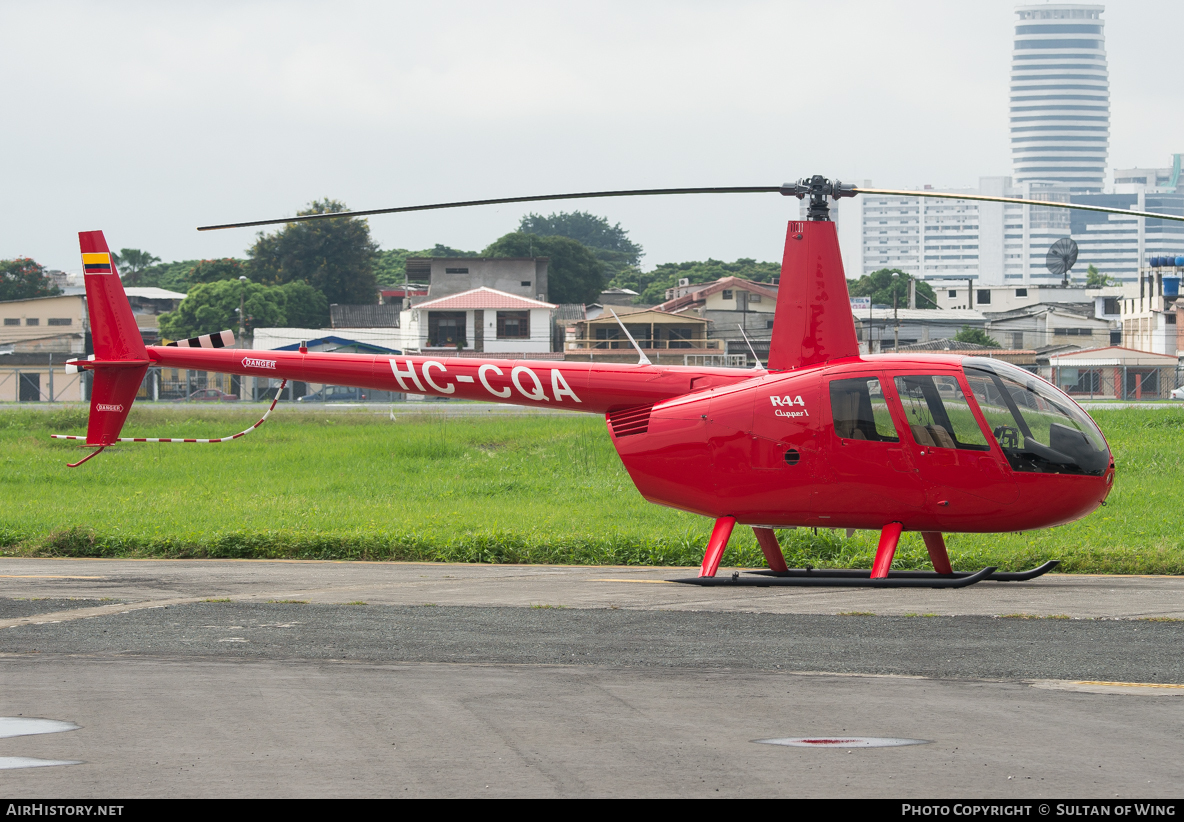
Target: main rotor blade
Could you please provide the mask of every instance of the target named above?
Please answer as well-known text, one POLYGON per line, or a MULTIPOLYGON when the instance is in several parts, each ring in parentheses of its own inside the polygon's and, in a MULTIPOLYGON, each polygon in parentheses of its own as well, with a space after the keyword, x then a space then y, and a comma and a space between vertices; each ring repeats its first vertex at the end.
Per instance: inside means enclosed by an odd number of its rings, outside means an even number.
POLYGON ((944 192, 896 190, 863 188, 857 186, 852 190, 858 194, 875 194, 884 195, 968 200, 988 202, 996 202, 1071 209, 1118 214, 1128 216, 1180 221, 1184 223, 1184 216, 1155 213, 1081 204, 1005 197, 988 195, 957 194, 944 192))
POLYGON ((782 186, 750 186, 738 187, 678 188, 606 191, 527 196, 430 204, 371 210, 339 212, 226 224, 199 226, 197 230, 203 231, 282 224, 343 217, 363 217, 372 215, 491 205, 546 201, 631 196, 645 196, 691 194, 725 194, 780 193, 782 186))

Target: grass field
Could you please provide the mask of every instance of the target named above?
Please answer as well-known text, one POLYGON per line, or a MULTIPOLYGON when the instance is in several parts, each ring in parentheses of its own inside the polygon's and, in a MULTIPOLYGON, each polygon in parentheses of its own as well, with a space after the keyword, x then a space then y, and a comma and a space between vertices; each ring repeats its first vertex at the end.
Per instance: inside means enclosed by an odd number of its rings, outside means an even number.
MULTIPOLYGON (((34 556, 222 557, 426 560, 504 563, 698 565, 712 522, 648 503, 641 498, 615 455, 601 418, 595 416, 451 417, 427 410, 390 419, 386 412, 288 409, 281 406, 266 425, 245 439, 218 445, 126 445, 112 448, 79 469, 64 467, 84 452, 48 438, 49 433, 84 431, 86 410, 0 409, 0 554, 34 556)), ((1057 557, 1067 572, 1184 574, 1184 508, 1179 502, 1184 409, 1105 409, 1095 414, 1114 450, 1119 475, 1108 505, 1080 522, 1047 531, 996 535, 952 535, 947 538, 955 568, 1021 569, 1057 557)), ((247 405, 232 411, 180 407, 134 408, 124 435, 221 437, 254 421, 260 409, 247 405)), ((870 567, 877 535, 800 529, 780 533, 790 566, 870 567)), ((764 562, 749 529, 737 529, 723 565, 758 566, 764 562)), ((919 535, 906 535, 894 567, 925 568, 928 562, 919 535)))

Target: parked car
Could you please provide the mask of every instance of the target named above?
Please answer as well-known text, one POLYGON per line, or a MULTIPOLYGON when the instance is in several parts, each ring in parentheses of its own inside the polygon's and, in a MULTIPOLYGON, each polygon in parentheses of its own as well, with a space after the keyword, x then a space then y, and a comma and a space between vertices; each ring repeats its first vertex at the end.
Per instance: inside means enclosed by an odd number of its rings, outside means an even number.
POLYGON ((174 402, 193 401, 237 401, 240 399, 237 395, 225 393, 217 389, 207 388, 196 390, 186 397, 184 397, 174 400, 174 402))
POLYGON ((1184 386, 1180 386, 1182 387, 1177 388, 1170 392, 1171 399, 1178 400, 1184 400, 1184 386))
POLYGON ((350 387, 334 386, 326 386, 320 390, 298 398, 297 402, 365 402, 367 397, 366 392, 362 389, 350 387))

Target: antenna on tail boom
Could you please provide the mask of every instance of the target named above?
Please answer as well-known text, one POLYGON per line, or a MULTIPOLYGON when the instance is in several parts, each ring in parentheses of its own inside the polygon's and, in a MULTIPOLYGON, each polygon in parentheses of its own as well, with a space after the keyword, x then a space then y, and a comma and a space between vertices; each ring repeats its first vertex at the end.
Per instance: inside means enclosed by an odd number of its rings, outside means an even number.
POLYGON ((616 320, 639 355, 639 365, 652 365, 652 363, 644 353, 621 320, 610 307, 608 310, 616 320))

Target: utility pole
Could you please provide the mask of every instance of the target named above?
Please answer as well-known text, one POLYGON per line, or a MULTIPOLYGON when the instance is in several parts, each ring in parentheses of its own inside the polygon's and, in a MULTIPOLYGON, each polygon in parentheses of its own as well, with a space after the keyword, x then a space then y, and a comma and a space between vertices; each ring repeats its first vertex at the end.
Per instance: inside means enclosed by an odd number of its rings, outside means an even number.
POLYGON ((248 278, 245 276, 240 276, 239 279, 241 284, 240 291, 239 324, 239 348, 244 347, 245 325, 245 293, 246 283, 248 278))
POLYGON ((898 295, 895 286, 899 275, 893 274, 892 288, 893 292, 894 328, 894 344, 893 353, 897 353, 899 348, 899 333, 898 310, 898 295))

